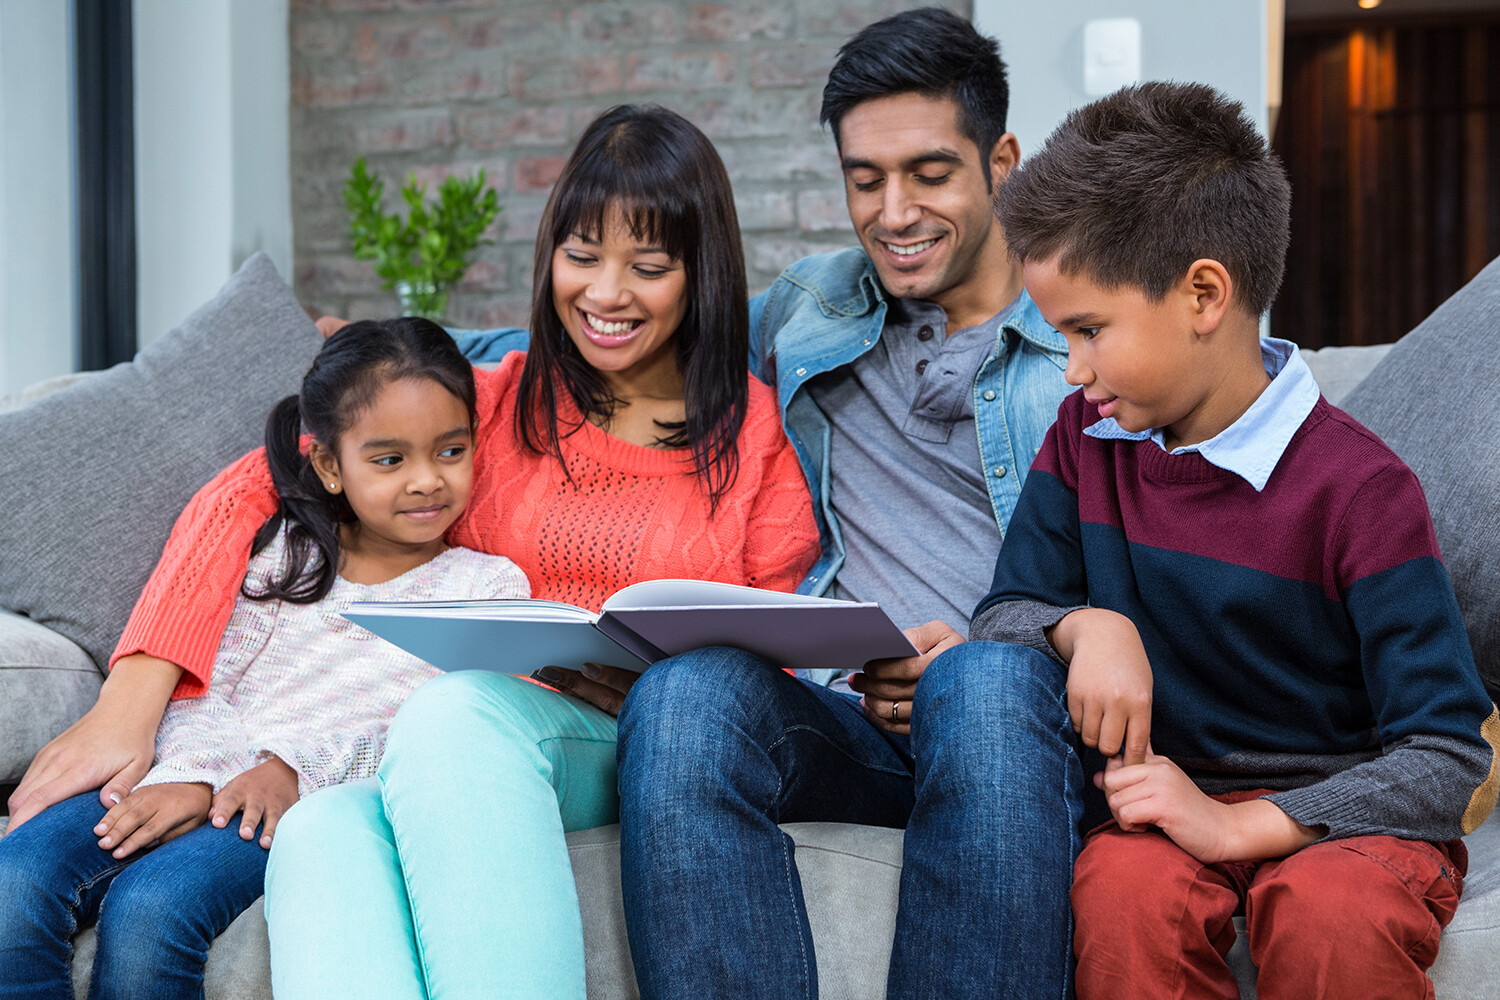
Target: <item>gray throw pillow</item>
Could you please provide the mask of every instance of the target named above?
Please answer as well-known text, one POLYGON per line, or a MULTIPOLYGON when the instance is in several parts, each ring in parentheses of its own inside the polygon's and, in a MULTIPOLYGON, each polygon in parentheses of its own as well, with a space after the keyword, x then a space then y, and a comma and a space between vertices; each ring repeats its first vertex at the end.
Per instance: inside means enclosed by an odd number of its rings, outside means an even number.
POLYGON ((1500 696, 1500 454, 1495 445, 1495 428, 1500 425, 1500 260, 1496 260, 1396 344, 1367 377, 1343 400, 1342 408, 1382 438, 1415 471, 1426 493, 1443 556, 1463 613, 1480 673, 1492 696, 1500 696))
POLYGON ((0 522, 0 606, 23 614, 75 641, 103 668, 180 511, 196 489, 234 459, 261 443, 266 415, 276 399, 295 391, 322 342, 312 323, 264 253, 252 256, 214 297, 175 329, 146 346, 131 363, 118 365, 0 417, 0 457, 7 510, 0 522))

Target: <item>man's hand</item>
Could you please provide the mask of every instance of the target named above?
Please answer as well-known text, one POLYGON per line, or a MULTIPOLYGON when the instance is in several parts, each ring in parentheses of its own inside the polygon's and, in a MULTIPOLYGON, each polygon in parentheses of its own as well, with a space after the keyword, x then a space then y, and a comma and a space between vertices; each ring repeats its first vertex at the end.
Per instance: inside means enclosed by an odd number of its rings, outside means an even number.
POLYGON ((274 754, 270 759, 235 777, 213 797, 209 817, 214 827, 223 829, 237 812, 244 815, 239 832, 241 838, 248 841, 254 837, 256 827, 263 822, 264 826, 259 845, 269 850, 279 818, 299 799, 297 772, 274 754))
POLYGON ((108 809, 125 798, 148 771, 154 758, 156 728, 182 670, 165 660, 139 654, 120 658, 106 680, 95 705, 85 715, 40 750, 9 800, 10 830, 14 830, 47 807, 88 790, 100 787, 100 803, 108 809))
POLYGON ((1070 718, 1084 745, 1096 749, 1107 758, 1122 754, 1126 766, 1144 762, 1150 738, 1153 679, 1150 664, 1134 624, 1126 616, 1101 608, 1087 608, 1071 612, 1050 629, 1047 638, 1069 666, 1067 684, 1067 701, 1070 718))
POLYGON ((325 340, 349 324, 348 320, 332 316, 323 316, 315 320, 315 326, 325 340))
POLYGON ((110 851, 114 858, 123 859, 140 849, 164 843, 201 825, 207 817, 212 797, 211 787, 200 783, 166 783, 137 789, 111 808, 92 831, 100 837, 99 848, 110 851))
POLYGON ((850 678, 850 687, 863 695, 862 704, 867 718, 879 728, 892 733, 910 734, 911 705, 917 683, 927 667, 938 655, 965 641, 963 636, 941 621, 932 621, 915 628, 903 630, 918 652, 917 656, 869 661, 861 671, 850 678))
POLYGON ((618 716, 626 696, 640 675, 636 672, 606 665, 584 663, 581 672, 552 666, 543 667, 532 675, 534 679, 593 705, 612 716, 618 716))
POLYGON ((1178 846, 1204 864, 1287 856, 1317 839, 1319 831, 1298 824, 1274 804, 1261 798, 1230 804, 1209 797, 1171 760, 1148 751, 1144 764, 1124 766, 1117 757, 1108 760, 1105 771, 1095 776, 1095 783, 1105 791, 1110 810, 1123 831, 1134 832, 1150 826, 1158 827, 1178 846))

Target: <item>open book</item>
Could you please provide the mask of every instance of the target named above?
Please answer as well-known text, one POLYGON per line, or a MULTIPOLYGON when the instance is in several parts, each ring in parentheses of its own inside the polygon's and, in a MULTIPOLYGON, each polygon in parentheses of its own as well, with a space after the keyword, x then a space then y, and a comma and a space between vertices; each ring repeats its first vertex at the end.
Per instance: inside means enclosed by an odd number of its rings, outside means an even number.
POLYGON ((533 599, 510 599, 439 602, 354 602, 344 616, 442 670, 485 669, 526 675, 546 664, 574 668, 587 661, 640 671, 659 659, 705 646, 726 645, 755 653, 778 667, 857 670, 872 659, 917 655, 915 648, 878 605, 790 594, 714 582, 688 580, 654 580, 627 586, 609 598, 598 615, 565 603, 533 599))

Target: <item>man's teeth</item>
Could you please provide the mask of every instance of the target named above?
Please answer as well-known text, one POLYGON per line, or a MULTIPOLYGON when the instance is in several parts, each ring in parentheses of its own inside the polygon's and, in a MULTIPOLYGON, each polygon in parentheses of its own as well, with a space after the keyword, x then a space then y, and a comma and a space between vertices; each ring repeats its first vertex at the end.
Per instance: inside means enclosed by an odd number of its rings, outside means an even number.
POLYGON ((914 255, 923 251, 932 246, 937 241, 936 238, 906 246, 899 246, 887 243, 886 245, 891 252, 899 256, 907 256, 914 255))
POLYGON ((633 320, 626 320, 614 322, 608 322, 589 314, 585 314, 590 327, 599 333, 607 335, 619 335, 629 332, 637 323, 633 320))

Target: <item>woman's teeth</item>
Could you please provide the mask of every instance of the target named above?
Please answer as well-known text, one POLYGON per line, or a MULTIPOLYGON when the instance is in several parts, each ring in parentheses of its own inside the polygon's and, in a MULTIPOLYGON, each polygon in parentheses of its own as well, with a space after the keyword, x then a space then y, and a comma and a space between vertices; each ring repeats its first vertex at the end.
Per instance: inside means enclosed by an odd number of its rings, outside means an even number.
POLYGON ((591 328, 604 335, 617 336, 628 332, 635 327, 638 321, 632 320, 626 320, 613 322, 605 321, 595 316, 585 313, 586 320, 591 328))
POLYGON ((899 246, 887 243, 886 245, 891 252, 899 256, 907 256, 914 255, 923 251, 935 244, 936 238, 917 243, 906 246, 899 246))

